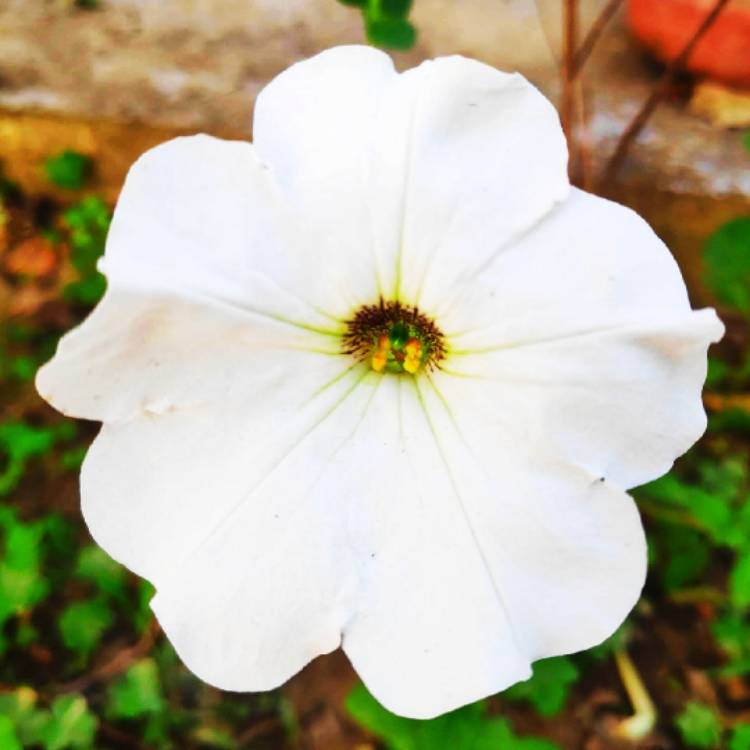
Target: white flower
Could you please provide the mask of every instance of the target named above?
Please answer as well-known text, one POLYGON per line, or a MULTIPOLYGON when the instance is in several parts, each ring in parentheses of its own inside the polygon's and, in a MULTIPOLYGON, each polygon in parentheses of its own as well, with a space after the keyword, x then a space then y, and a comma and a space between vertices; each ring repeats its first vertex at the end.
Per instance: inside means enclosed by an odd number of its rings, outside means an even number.
POLYGON ((202 679, 228 690, 264 690, 280 685, 317 655, 342 647, 367 685, 386 707, 402 715, 428 718, 528 678, 532 660, 591 647, 612 633, 638 599, 647 566, 642 525, 627 489, 661 475, 704 431, 700 393, 706 370, 706 347, 723 333, 713 310, 691 311, 681 275, 669 252, 644 222, 628 209, 569 187, 564 139, 553 107, 524 79, 460 57, 438 59, 397 75, 388 57, 368 47, 334 48, 281 74, 257 98, 253 145, 201 136, 177 139, 151 150, 132 167, 117 207, 102 265, 110 283, 105 297, 85 323, 64 338, 54 359, 39 372, 38 389, 60 412, 105 423, 86 460, 81 477, 83 512, 93 536, 112 556, 157 585, 152 608, 184 662, 202 679))

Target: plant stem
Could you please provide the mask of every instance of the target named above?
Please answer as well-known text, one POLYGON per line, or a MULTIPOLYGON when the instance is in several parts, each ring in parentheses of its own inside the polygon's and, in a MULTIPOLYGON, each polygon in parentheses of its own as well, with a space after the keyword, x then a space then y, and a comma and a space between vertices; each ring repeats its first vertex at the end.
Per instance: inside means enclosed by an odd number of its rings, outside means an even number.
POLYGON ((81 692, 87 689, 97 682, 108 680, 123 673, 138 660, 146 656, 151 650, 161 630, 156 620, 152 618, 146 630, 137 643, 123 648, 117 652, 106 662, 96 667, 86 674, 61 686, 59 692, 81 692))
POLYGON ((625 648, 621 647, 615 650, 614 656, 619 675, 633 709, 633 715, 621 721, 617 726, 616 735, 634 741, 642 740, 650 734, 656 724, 657 712, 652 700, 635 666, 625 648))
POLYGON ((668 506, 663 503, 653 502, 643 498, 639 498, 637 502, 639 510, 644 514, 656 520, 677 525, 689 527, 707 534, 705 527, 692 516, 688 511, 668 506))
POLYGON ((589 192, 593 192, 593 159, 591 130, 582 83, 577 81, 575 87, 576 103, 579 122, 576 141, 578 152, 578 186, 589 192))
POLYGON ((724 8, 730 0, 716 0, 713 6, 691 38, 684 46, 679 55, 673 59, 656 85, 652 93, 644 103, 622 135, 614 152, 605 169, 603 180, 605 184, 610 183, 615 177, 624 160, 631 145, 646 124, 652 114, 668 92, 673 82, 676 72, 683 67, 697 44, 714 22, 724 8))
POLYGON ((572 65, 572 75, 574 79, 578 75, 590 56, 593 49, 601 37, 603 32, 608 24, 622 4, 624 0, 609 0, 593 23, 576 53, 575 53, 572 65))
POLYGON ((569 171, 571 171, 576 159, 576 152, 574 130, 574 80, 575 76, 574 67, 577 42, 578 8, 577 0, 563 0, 563 50, 561 68, 561 98, 560 111, 561 123, 567 140, 569 153, 569 171))
POLYGON ((698 604, 706 602, 720 606, 726 604, 727 600, 727 595, 716 587, 707 585, 673 591, 669 596, 670 600, 678 604, 698 604))

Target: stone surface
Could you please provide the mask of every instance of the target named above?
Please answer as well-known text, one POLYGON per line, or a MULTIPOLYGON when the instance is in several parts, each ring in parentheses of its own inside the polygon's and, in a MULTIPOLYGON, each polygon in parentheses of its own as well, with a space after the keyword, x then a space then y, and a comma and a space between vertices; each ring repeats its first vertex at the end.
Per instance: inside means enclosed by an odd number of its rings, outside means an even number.
MULTIPOLYGON (((715 127, 701 117, 690 112, 688 106, 689 87, 685 91, 670 98, 658 108, 636 142, 622 175, 625 179, 651 183, 654 187, 679 193, 717 196, 741 195, 750 202, 750 156, 743 147, 739 132, 715 127)), ((623 130, 650 94, 662 73, 634 42, 620 21, 609 33, 587 67, 586 90, 589 110, 592 147, 595 162, 601 163, 603 155, 610 154, 623 130)))
MULTIPOLYGON (((264 83, 291 63, 335 44, 364 42, 360 12, 329 0, 102 0, 100 11, 85 11, 72 7, 72 3, 37 0, 4 0, 0 5, 0 107, 49 109, 87 115, 144 120, 152 123, 220 130, 246 131, 255 94, 264 83)), ((414 16, 420 31, 420 42, 412 52, 397 57, 401 65, 413 64, 428 56, 461 51, 509 68, 532 69, 552 63, 549 50, 531 0, 418 0, 414 16)))
MULTIPOLYGON (((333 0, 103 0, 99 11, 74 9, 72 0, 0 0, 0 107, 20 111, 39 110, 248 137, 253 100, 260 87, 288 64, 334 44, 364 41, 360 13, 333 0)), ((413 16, 420 35, 414 50, 394 56, 402 68, 427 57, 458 52, 476 57, 504 69, 519 69, 554 99, 558 90, 554 52, 559 50, 560 0, 416 0, 413 16)), ((682 194, 741 197, 750 202, 750 164, 736 132, 722 132, 688 111, 685 96, 661 106, 633 149, 621 175, 624 181, 682 194)), ((659 72, 632 40, 620 16, 614 21, 587 67, 581 99, 589 121, 584 137, 591 175, 598 174, 622 131, 653 86, 659 72)), ((582 0, 585 28, 605 0, 582 0)))
POLYGON ((718 127, 735 128, 750 128, 750 91, 735 91, 719 83, 705 82, 696 86, 690 101, 690 110, 718 127))

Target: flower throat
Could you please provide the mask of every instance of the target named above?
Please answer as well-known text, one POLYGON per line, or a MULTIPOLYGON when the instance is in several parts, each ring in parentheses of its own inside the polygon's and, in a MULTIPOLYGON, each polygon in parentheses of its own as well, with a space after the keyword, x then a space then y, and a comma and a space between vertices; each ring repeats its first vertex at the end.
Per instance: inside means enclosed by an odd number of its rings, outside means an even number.
POLYGON ((377 304, 362 306, 346 324, 347 328, 342 340, 344 353, 351 355, 362 361, 368 361, 373 370, 381 372, 416 374, 422 370, 428 370, 436 367, 445 355, 444 337, 433 321, 413 306, 407 306, 397 301, 386 301, 381 298, 377 304))

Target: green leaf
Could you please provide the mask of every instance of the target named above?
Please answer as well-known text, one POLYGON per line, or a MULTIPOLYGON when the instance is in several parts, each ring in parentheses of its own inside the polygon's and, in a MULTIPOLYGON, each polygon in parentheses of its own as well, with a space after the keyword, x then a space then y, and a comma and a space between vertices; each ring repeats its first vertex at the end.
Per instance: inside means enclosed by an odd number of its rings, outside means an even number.
POLYGON ((742 136, 742 142, 747 151, 750 152, 750 130, 747 130, 742 136))
POLYGON ((106 290, 106 278, 101 274, 97 272, 90 276, 79 281, 69 283, 63 290, 63 297, 68 301, 81 304, 87 306, 93 306, 100 300, 106 290))
MULTIPOLYGON (((37 693, 29 687, 21 687, 13 692, 0 694, 0 716, 7 717, 13 725, 16 733, 24 747, 41 744, 43 733, 50 717, 48 712, 36 709, 37 693)), ((0 747, 5 747, 1 743, 0 747)))
POLYGON ((0 496, 7 494, 14 489, 23 475, 27 461, 31 457, 43 454, 51 448, 54 443, 54 435, 51 429, 34 427, 21 422, 7 422, 0 425, 0 465, 5 467, 0 473, 0 496))
POLYGON ((49 590, 49 584, 39 571, 41 551, 40 542, 44 532, 44 525, 40 523, 26 524, 18 521, 13 514, 4 519, 5 532, 4 557, 0 564, 0 624, 12 616, 31 609, 46 596, 49 590))
POLYGON ((155 593, 155 587, 143 578, 138 581, 137 594, 137 603, 130 613, 131 620, 137 632, 143 633, 150 624, 154 615, 150 607, 150 603, 155 593))
POLYGON ((664 505, 664 510, 668 512, 668 505, 681 507, 688 515, 686 520, 693 520, 715 543, 726 544, 735 531, 732 504, 744 478, 733 476, 733 466, 726 460, 723 465, 707 469, 700 485, 685 483, 673 473, 667 475, 643 487, 640 493, 664 505))
POLYGON ((120 680, 111 686, 108 695, 108 713, 115 718, 135 718, 146 715, 161 712, 165 706, 157 667, 154 659, 148 658, 135 663, 120 680))
POLYGON ((101 234, 107 231, 111 220, 111 214, 105 202, 96 196, 87 196, 65 212, 64 219, 67 226, 71 229, 81 233, 73 236, 73 243, 77 246, 87 245, 94 239, 101 238, 101 234))
POLYGON ((368 4, 368 0, 339 0, 340 3, 348 6, 365 8, 368 4))
POLYGON ((713 433, 733 433, 742 436, 750 436, 750 412, 741 408, 730 408, 713 414, 709 415, 709 431, 713 433))
POLYGON ((87 177, 91 173, 92 161, 90 157, 71 150, 67 150, 47 159, 44 166, 48 180, 53 184, 64 189, 77 190, 81 189, 87 177))
POLYGON ((65 419, 54 426, 53 433, 56 441, 67 442, 76 437, 77 433, 77 427, 75 422, 71 419, 65 419))
POLYGON ((6 532, 4 560, 9 567, 18 570, 34 570, 38 568, 41 556, 40 542, 44 533, 44 525, 37 523, 26 524, 22 522, 14 522, 6 532))
POLYGON ((372 18, 367 17, 366 22, 366 32, 368 40, 374 45, 385 48, 400 50, 407 50, 414 45, 416 38, 416 29, 409 21, 399 18, 380 17, 372 18))
POLYGON ((539 714, 543 716, 550 716, 556 714, 564 707, 570 687, 576 682, 580 675, 579 670, 572 660, 564 656, 537 661, 533 667, 533 676, 527 681, 515 685, 503 692, 503 697, 512 700, 526 700, 533 704, 539 714))
POLYGON ((33 379, 37 369, 37 363, 32 357, 23 355, 12 358, 11 362, 10 373, 15 379, 22 381, 29 381, 33 379))
POLYGON ((705 383, 707 388, 715 388, 723 383, 731 371, 730 365, 725 361, 714 356, 708 356, 708 369, 705 383))
POLYGON ((407 16, 411 9, 414 0, 381 0, 380 5, 380 9, 383 14, 386 15, 399 18, 407 16))
POLYGON ((663 535, 662 543, 667 560, 662 560, 659 568, 665 588, 669 591, 673 591, 693 582, 704 572, 710 560, 711 552, 704 536, 695 530, 688 527, 670 526, 663 535))
POLYGON ((63 452, 60 458, 62 467, 70 471, 79 471, 82 465, 88 450, 88 446, 78 446, 63 452))
POLYGON ((728 750, 750 750, 750 724, 742 723, 737 723, 733 728, 728 747, 728 750))
POLYGON ((696 702, 689 702, 683 711, 675 719, 675 724, 679 730, 685 743, 689 747, 710 749, 718 747, 722 734, 720 720, 714 709, 708 705, 696 702))
POLYGON ((104 633, 114 623, 114 617, 108 604, 100 599, 94 599, 86 601, 75 602, 66 607, 60 617, 58 624, 64 645, 83 658, 87 658, 90 654, 99 644, 104 633))
POLYGON ((732 612, 722 616, 712 624, 713 635, 722 651, 732 660, 738 660, 745 657, 750 649, 750 625, 740 613, 732 612))
POLYGON ((99 258, 103 253, 111 216, 106 204, 97 197, 87 196, 67 211, 64 215, 64 220, 69 230, 69 242, 71 246, 70 261, 79 274, 79 280, 68 284, 63 291, 63 296, 68 300, 90 306, 96 303, 102 296, 106 287, 106 280, 97 270, 96 265, 99 258))
POLYGON ((20 622, 17 626, 15 641, 17 645, 23 649, 25 649, 39 639, 39 632, 30 622, 20 622))
POLYGON ((63 557, 67 560, 72 558, 77 547, 76 531, 71 523, 57 513, 48 513, 40 522, 44 528, 46 542, 45 545, 45 551, 59 557, 63 557))
POLYGON ((17 735, 13 724, 9 717, 0 714, 0 747, 4 750, 23 750, 23 747, 17 735))
POLYGON ((750 605, 750 550, 745 550, 737 559, 730 573, 729 580, 729 590, 730 600, 733 605, 739 609, 743 609, 750 605))
POLYGON ((720 227, 708 240, 704 255, 706 270, 706 283, 721 302, 740 311, 746 315, 750 315, 750 217, 744 217, 729 222, 720 227))
POLYGON ((203 725, 196 728, 191 734, 192 738, 202 746, 206 746, 220 750, 234 750, 237 746, 237 742, 232 735, 230 730, 212 726, 203 725))
POLYGON ((86 701, 82 695, 64 695, 55 700, 51 708, 51 718, 44 731, 44 744, 45 750, 88 750, 92 746, 98 723, 97 718, 89 711, 86 701))
POLYGON ((110 557, 99 547, 95 545, 88 545, 80 551, 75 573, 77 577, 90 581, 103 593, 119 601, 124 601, 126 597, 127 574, 124 568, 110 557))
POLYGON ((480 750, 560 750, 553 742, 539 738, 515 736, 508 719, 488 717, 483 703, 476 703, 428 721, 411 720, 394 715, 380 705, 362 684, 349 694, 346 703, 347 710, 357 722, 378 736, 389 750, 444 750, 448 748, 480 750))
POLYGON ((36 570, 15 570, 3 562, 0 566, 0 623, 12 616, 29 610, 45 598, 49 590, 47 583, 36 570))

